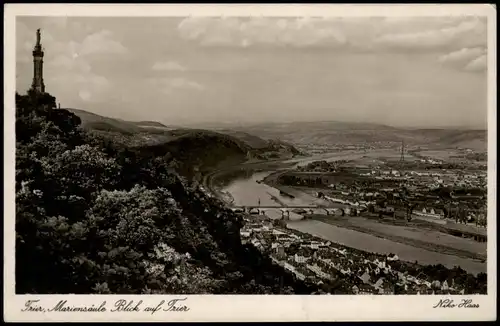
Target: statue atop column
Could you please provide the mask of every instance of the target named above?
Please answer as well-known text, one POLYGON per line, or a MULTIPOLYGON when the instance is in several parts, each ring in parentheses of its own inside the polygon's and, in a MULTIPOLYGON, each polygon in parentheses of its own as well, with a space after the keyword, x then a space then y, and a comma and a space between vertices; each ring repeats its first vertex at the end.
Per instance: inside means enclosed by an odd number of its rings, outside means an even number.
POLYGON ((37 91, 43 93, 45 92, 45 88, 43 80, 43 62, 44 52, 41 45, 40 40, 41 42, 40 28, 38 28, 36 35, 37 41, 32 53, 33 53, 34 73, 32 85, 32 89, 37 91))
POLYGON ((41 37, 40 32, 40 28, 37 29, 37 35, 36 33, 37 37, 37 42, 36 44, 37 46, 40 45, 41 37))

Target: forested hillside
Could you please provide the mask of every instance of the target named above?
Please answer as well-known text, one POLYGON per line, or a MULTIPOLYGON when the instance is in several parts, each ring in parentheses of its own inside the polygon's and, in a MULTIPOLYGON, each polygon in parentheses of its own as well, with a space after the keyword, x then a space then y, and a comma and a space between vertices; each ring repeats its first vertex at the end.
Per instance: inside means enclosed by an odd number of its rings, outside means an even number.
POLYGON ((158 122, 150 121, 132 122, 103 116, 83 110, 71 108, 67 110, 77 115, 81 120, 82 129, 128 147, 134 147, 140 149, 145 153, 152 152, 156 155, 165 155, 165 159, 172 159, 171 165, 176 167, 178 172, 190 178, 194 177, 197 171, 201 172, 226 165, 234 165, 249 160, 287 159, 302 154, 292 145, 283 141, 271 140, 265 140, 257 136, 242 132, 238 132, 228 129, 217 129, 213 130, 173 127, 168 127, 158 122))
POLYGON ((240 239, 241 218, 216 200, 208 198, 194 186, 174 172, 165 158, 166 154, 122 147, 114 142, 86 132, 80 127, 81 119, 67 110, 55 108, 55 98, 47 94, 30 93, 26 95, 16 94, 16 293, 111 293, 115 294, 168 293, 297 293, 308 294, 317 291, 313 286, 300 282, 250 245, 242 245, 240 239))

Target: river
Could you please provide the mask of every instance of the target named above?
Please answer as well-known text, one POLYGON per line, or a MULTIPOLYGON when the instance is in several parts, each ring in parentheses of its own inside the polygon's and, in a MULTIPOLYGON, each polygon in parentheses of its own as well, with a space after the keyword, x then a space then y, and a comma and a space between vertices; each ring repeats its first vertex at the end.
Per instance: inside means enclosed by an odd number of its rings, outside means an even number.
MULTIPOLYGON (((288 227, 317 236, 361 250, 383 253, 396 253, 403 260, 412 262, 417 261, 422 264, 435 264, 440 263, 451 269, 456 265, 472 273, 486 272, 486 263, 480 261, 444 254, 423 249, 377 237, 369 234, 342 228, 314 220, 302 220, 300 215, 290 212, 290 219, 288 227)), ((258 182, 273 172, 256 172, 248 178, 241 178, 234 180, 221 190, 228 193, 234 198, 233 204, 237 206, 267 206, 278 207, 274 209, 266 209, 266 215, 272 218, 281 218, 281 213, 278 208, 282 206, 276 199, 290 206, 314 206, 313 197, 306 194, 292 198, 280 195, 278 190, 265 184, 258 182)), ((311 161, 311 158, 295 161, 301 165, 311 161)), ((332 160, 332 155, 322 158, 332 160)), ((342 155, 336 159, 345 159, 345 155, 342 155)))

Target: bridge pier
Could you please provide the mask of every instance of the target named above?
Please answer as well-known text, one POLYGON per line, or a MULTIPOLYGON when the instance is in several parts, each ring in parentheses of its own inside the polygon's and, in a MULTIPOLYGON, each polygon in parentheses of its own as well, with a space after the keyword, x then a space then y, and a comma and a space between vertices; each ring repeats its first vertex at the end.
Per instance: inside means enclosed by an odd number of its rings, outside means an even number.
POLYGON ((285 209, 280 209, 281 211, 282 216, 282 220, 289 220, 289 211, 285 209))

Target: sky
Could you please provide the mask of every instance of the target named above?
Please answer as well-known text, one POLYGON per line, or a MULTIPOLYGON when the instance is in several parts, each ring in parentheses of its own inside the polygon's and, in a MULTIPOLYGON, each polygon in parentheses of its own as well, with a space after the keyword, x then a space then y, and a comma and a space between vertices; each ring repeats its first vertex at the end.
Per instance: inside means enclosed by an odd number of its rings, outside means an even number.
POLYGON ((30 86, 33 76, 32 51, 36 41, 36 29, 41 27, 41 42, 45 50, 44 65, 44 80, 47 92, 55 96, 62 107, 76 108, 106 116, 135 121, 152 120, 172 125, 221 122, 232 123, 286 122, 295 121, 340 121, 381 123, 394 126, 417 127, 455 126, 485 129, 487 118, 487 52, 486 17, 298 17, 245 17, 33 17, 16 17, 16 89, 23 94, 30 86))

